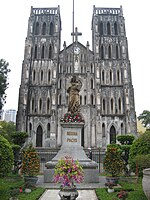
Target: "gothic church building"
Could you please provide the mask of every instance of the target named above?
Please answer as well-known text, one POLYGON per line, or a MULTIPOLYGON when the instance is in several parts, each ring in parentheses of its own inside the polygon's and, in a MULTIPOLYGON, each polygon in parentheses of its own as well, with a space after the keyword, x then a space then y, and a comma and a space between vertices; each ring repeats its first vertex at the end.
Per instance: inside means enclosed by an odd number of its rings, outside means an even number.
POLYGON ((101 147, 105 149, 107 144, 116 141, 116 136, 119 135, 131 133, 136 136, 137 132, 136 119, 134 100, 134 91, 132 83, 130 62, 128 54, 128 45, 125 28, 125 21, 123 16, 122 7, 118 8, 101 8, 93 6, 92 27, 92 49, 89 48, 89 41, 85 45, 77 41, 79 35, 77 27, 73 33, 76 39, 68 47, 64 41, 63 50, 60 49, 61 43, 61 25, 60 6, 53 8, 35 8, 31 7, 31 12, 28 23, 28 28, 27 37, 25 41, 25 45, 24 58, 22 66, 21 85, 20 84, 17 118, 16 123, 18 131, 26 131, 29 135, 28 142, 32 142, 35 147, 45 147, 56 148, 61 146, 62 141, 62 130, 60 120, 68 110, 68 95, 67 90, 70 84, 71 79, 75 74, 80 84, 80 100, 81 110, 85 123, 82 132, 81 144, 86 148, 91 147, 101 147))

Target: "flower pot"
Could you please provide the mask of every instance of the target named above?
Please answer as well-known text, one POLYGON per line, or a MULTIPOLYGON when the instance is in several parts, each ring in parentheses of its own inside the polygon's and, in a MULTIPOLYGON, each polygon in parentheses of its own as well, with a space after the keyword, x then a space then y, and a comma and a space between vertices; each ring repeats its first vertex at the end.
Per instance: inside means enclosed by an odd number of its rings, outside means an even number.
POLYGON ((108 193, 113 193, 114 192, 114 188, 108 188, 107 192, 108 190, 108 193))
POLYGON ((150 200, 150 168, 146 169, 144 169, 143 172, 143 177, 142 182, 143 190, 148 200, 150 200))
POLYGON ((61 199, 62 200, 75 200, 78 196, 78 192, 75 186, 70 187, 68 186, 69 187, 65 186, 64 187, 63 186, 59 192, 59 195, 61 199))

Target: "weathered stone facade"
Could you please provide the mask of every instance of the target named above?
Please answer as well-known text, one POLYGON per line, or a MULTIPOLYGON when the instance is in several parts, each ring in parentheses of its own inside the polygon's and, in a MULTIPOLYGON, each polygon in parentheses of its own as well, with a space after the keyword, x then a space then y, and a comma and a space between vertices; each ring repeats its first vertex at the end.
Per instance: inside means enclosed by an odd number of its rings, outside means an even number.
POLYGON ((31 8, 31 12, 28 24, 28 32, 25 44, 24 60, 22 66, 21 87, 20 85, 17 119, 17 130, 22 131, 27 131, 29 134, 28 142, 32 141, 35 147, 49 147, 53 148, 61 146, 62 142, 62 129, 60 124, 60 120, 67 111, 68 107, 68 95, 67 90, 69 86, 72 76, 76 75, 81 84, 80 97, 81 112, 85 120, 85 124, 82 133, 81 143, 85 147, 103 147, 115 140, 117 135, 131 133, 136 136, 137 132, 136 118, 134 102, 134 90, 132 84, 130 62, 128 55, 128 47, 125 29, 125 22, 121 8, 101 8, 93 7, 92 28, 92 50, 90 50, 88 41, 85 46, 78 42, 77 28, 75 33, 76 39, 68 47, 64 41, 63 50, 60 50, 61 38, 61 24, 60 11, 59 6, 56 8, 31 8))

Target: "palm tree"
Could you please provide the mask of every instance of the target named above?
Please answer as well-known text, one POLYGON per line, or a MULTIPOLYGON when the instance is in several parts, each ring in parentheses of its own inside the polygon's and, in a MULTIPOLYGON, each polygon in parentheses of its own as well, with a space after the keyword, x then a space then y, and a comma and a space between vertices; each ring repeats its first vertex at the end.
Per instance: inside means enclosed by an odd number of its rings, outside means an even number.
POLYGON ((139 115, 138 119, 141 120, 141 121, 144 126, 145 127, 149 129, 150 127, 150 111, 146 110, 145 110, 139 115))

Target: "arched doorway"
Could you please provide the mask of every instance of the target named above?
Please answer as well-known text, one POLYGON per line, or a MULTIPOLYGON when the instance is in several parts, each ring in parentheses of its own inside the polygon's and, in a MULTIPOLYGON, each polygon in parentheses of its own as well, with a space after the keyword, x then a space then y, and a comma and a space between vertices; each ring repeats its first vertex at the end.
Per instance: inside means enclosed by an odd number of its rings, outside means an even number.
POLYGON ((39 125, 37 129, 36 138, 36 147, 42 147, 43 134, 43 130, 41 126, 39 125))
POLYGON ((116 143, 116 130, 114 126, 111 126, 110 131, 110 145, 112 143, 116 143))

